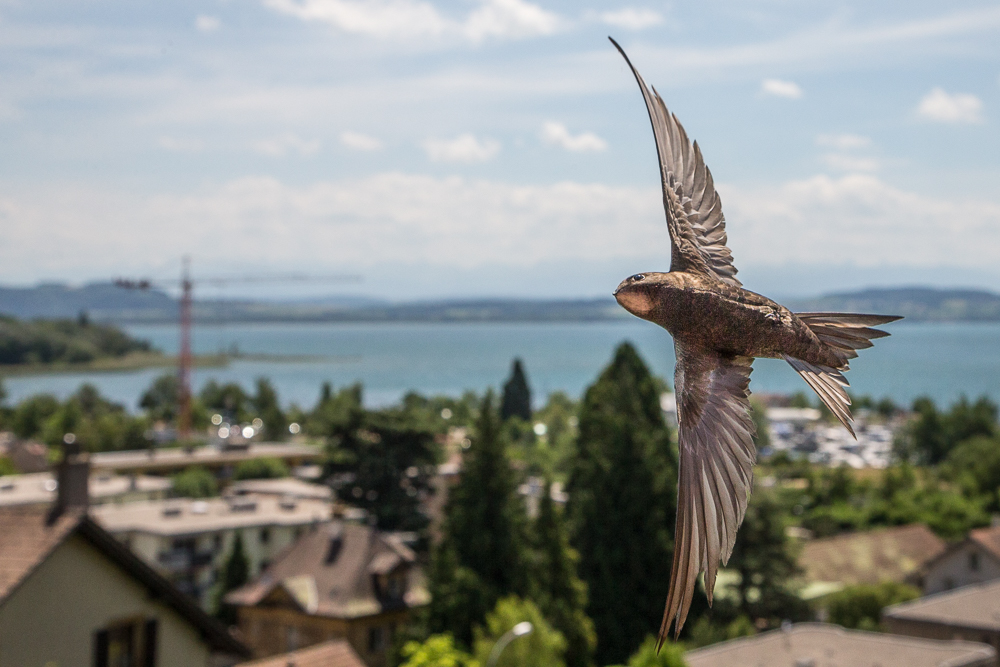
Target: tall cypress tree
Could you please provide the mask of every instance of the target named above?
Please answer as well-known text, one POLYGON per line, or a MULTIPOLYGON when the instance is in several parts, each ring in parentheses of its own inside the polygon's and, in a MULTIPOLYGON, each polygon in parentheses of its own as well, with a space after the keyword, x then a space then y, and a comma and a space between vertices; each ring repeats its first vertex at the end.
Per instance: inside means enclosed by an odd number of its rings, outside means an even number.
POLYGON ((551 498, 551 483, 547 479, 539 503, 538 516, 534 524, 535 560, 533 583, 533 598, 553 627, 565 637, 567 644, 565 659, 566 667, 586 667, 592 663, 596 639, 593 622, 586 614, 587 591, 586 586, 577 574, 578 553, 569 545, 569 538, 560 512, 551 498))
POLYGON ((578 452, 573 462, 569 484, 569 509, 575 545, 580 554, 580 575, 588 587, 587 613, 594 622, 598 639, 596 657, 599 664, 623 663, 641 644, 645 637, 658 629, 669 582, 672 543, 670 537, 676 510, 676 454, 661 412, 659 400, 660 386, 630 343, 619 345, 612 361, 586 393, 580 411, 578 452))
POLYGON ((526 421, 530 421, 532 416, 531 403, 531 393, 523 367, 522 361, 516 357, 513 362, 511 374, 504 386, 500 412, 501 419, 505 421, 511 417, 516 416, 526 421))
POLYGON ((528 587, 524 506, 517 494, 517 481, 506 452, 506 444, 494 404, 494 395, 490 391, 483 401, 470 448, 465 452, 460 480, 451 491, 447 505, 443 539, 435 554, 431 577, 432 600, 428 615, 430 632, 450 632, 467 647, 471 646, 473 626, 483 623, 485 616, 501 597, 512 594, 524 596, 528 587))

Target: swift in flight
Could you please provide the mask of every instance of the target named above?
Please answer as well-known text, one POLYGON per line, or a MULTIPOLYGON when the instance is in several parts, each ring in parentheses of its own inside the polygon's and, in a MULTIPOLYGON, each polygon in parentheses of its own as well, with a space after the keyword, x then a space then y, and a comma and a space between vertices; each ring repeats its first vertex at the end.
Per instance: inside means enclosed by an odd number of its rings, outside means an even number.
POLYGON ((718 566, 729 561, 752 487, 752 468, 756 458, 753 422, 749 413, 749 380, 755 356, 787 360, 844 426, 854 435, 846 377, 849 359, 888 333, 871 327, 901 319, 895 316, 835 313, 794 313, 768 298, 742 288, 728 246, 720 199, 696 141, 692 144, 676 117, 671 114, 655 89, 648 88, 620 46, 612 39, 634 74, 644 98, 653 129, 659 161, 667 225, 671 241, 671 271, 636 274, 622 281, 614 293, 618 303, 631 313, 664 327, 673 337, 676 357, 675 379, 680 463, 674 553, 669 591, 657 645, 661 646, 672 623, 678 635, 686 619, 699 573, 705 572, 705 592, 711 605, 718 566))

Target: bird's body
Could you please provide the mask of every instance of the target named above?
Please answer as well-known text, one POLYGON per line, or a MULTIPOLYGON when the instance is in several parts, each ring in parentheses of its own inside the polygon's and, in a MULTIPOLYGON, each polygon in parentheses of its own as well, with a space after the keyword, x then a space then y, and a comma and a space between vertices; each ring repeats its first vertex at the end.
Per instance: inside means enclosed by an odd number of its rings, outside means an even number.
POLYGON ((795 313, 766 297, 742 288, 728 247, 721 202, 697 144, 690 142, 678 120, 670 114, 657 92, 649 89, 616 42, 631 69, 644 96, 656 142, 671 249, 671 271, 636 274, 621 282, 614 295, 626 311, 664 327, 673 337, 676 352, 675 387, 678 409, 679 480, 675 542, 670 587, 659 636, 661 645, 672 623, 679 634, 688 613, 698 575, 705 572, 705 592, 711 605, 718 566, 729 560, 752 488, 752 469, 755 462, 754 425, 749 413, 749 378, 754 357, 784 358, 853 435, 845 373, 858 350, 873 346, 871 340, 889 335, 871 327, 900 319, 893 316, 840 313, 795 313))
POLYGON ((678 272, 637 274, 643 278, 638 284, 634 276, 623 282, 616 294, 624 308, 638 316, 660 325, 670 333, 675 340, 692 349, 705 348, 729 356, 782 358, 785 354, 818 365, 837 366, 841 362, 809 327, 785 307, 757 293, 694 273, 678 272))

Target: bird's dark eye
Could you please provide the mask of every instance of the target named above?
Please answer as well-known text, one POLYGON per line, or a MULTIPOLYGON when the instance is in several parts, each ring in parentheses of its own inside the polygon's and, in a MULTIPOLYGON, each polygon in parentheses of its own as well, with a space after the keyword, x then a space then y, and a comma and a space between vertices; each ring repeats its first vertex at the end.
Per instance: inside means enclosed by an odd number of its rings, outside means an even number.
POLYGON ((631 277, 632 282, 637 282, 641 281, 645 278, 644 274, 636 274, 631 277))

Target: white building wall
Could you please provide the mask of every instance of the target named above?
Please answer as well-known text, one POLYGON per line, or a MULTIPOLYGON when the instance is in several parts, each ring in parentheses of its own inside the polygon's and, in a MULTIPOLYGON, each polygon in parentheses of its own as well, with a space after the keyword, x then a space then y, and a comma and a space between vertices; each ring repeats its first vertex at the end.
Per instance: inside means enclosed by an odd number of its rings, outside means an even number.
POLYGON ((972 584, 980 583, 1000 578, 1000 560, 973 542, 967 541, 958 545, 941 557, 929 567, 924 578, 924 594, 937 593, 972 584))

